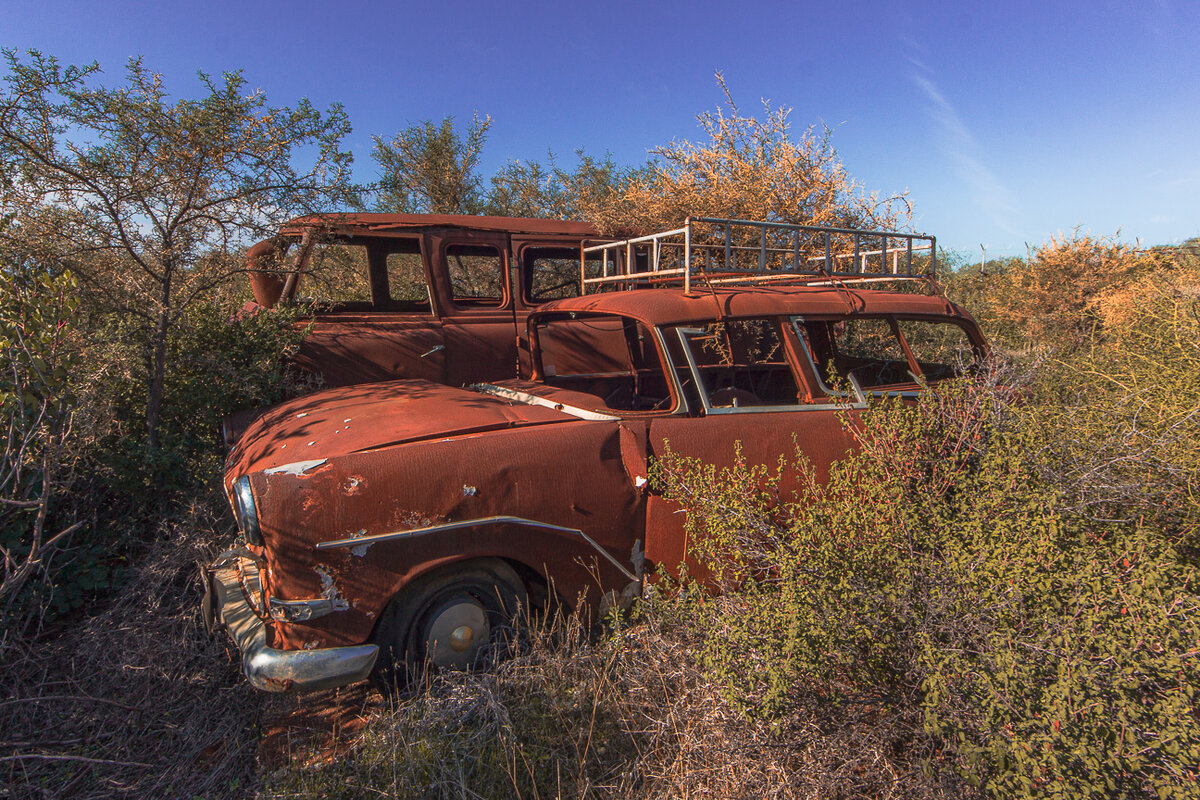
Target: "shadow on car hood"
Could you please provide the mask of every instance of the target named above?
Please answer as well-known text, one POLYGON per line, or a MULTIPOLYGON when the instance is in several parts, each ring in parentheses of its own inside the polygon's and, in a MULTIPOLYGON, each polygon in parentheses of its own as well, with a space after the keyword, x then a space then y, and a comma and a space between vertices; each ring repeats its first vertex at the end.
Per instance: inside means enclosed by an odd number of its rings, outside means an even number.
POLYGON ((234 476, 262 470, 303 472, 333 457, 414 441, 469 434, 482 431, 576 420, 571 414, 543 406, 525 404, 465 389, 458 389, 423 380, 411 379, 331 389, 289 401, 273 408, 252 422, 230 453, 226 466, 227 475, 234 476))

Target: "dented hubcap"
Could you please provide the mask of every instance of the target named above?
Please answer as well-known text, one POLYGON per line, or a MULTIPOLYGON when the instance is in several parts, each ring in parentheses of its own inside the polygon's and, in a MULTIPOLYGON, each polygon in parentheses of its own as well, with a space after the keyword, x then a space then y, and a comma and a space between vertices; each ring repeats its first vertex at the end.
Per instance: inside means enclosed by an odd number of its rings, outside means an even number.
POLYGON ((481 647, 489 640, 490 628, 486 613, 481 604, 473 598, 463 595, 451 598, 435 609, 428 618, 426 641, 428 658, 436 667, 446 669, 469 669, 476 660, 481 647))

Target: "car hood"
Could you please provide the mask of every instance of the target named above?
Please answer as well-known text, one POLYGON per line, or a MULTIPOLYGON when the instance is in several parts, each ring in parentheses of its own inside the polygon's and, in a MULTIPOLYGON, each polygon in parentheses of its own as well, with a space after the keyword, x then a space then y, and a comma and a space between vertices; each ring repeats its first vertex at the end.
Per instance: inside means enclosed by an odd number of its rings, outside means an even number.
POLYGON ((333 457, 414 441, 450 437, 491 430, 578 420, 576 416, 542 405, 531 405, 471 390, 454 388, 423 380, 412 379, 336 388, 298 398, 274 407, 251 422, 229 455, 226 465, 227 483, 236 477, 258 471, 303 472, 333 457))

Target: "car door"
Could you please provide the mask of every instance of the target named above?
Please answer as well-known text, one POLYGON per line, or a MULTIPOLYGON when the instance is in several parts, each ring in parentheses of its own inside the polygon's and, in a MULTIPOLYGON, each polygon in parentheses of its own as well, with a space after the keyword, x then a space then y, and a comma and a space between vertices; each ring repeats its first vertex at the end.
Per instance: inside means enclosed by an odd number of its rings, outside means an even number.
POLYGON ((445 346, 441 322, 435 314, 428 286, 429 276, 420 236, 333 240, 316 244, 301 283, 302 298, 317 301, 317 312, 305 323, 307 331, 294 360, 301 369, 319 377, 323 385, 332 387, 405 378, 421 378, 441 383, 446 378, 445 346))
MULTIPOLYGON (((844 457, 853 445, 853 436, 845 424, 857 413, 853 405, 827 396, 813 386, 812 375, 801 357, 804 344, 785 319, 734 320, 665 330, 664 337, 682 388, 688 399, 689 413, 652 419, 649 430, 650 456, 661 460, 668 452, 722 467, 732 466, 740 455, 746 465, 765 465, 774 469, 782 456, 794 462, 798 454, 810 461, 820 481, 828 480, 829 464, 844 457)), ((677 576, 680 564, 686 564, 689 574, 705 579, 710 575, 694 555, 696 541, 690 541, 680 504, 653 493, 647 503, 647 559, 677 576)), ((796 484, 784 482, 783 491, 792 491, 796 484)))
POLYGON ((511 378, 517 375, 516 323, 513 298, 509 282, 508 236, 497 232, 448 229, 432 233, 433 267, 445 349, 446 383, 453 386, 511 378))

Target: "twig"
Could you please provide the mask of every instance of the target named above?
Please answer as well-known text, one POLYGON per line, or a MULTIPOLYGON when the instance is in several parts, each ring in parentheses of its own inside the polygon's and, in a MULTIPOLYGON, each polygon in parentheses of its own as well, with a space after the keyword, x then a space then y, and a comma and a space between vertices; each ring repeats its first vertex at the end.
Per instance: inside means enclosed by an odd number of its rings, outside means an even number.
POLYGON ((112 700, 84 695, 49 695, 36 697, 18 698, 0 702, 0 708, 10 705, 29 702, 69 700, 76 701, 84 700, 92 702, 110 705, 126 710, 133 711, 141 710, 136 706, 131 706, 112 700))
POLYGON ((154 768, 155 765, 139 762, 110 760, 63 754, 52 754, 30 753, 28 754, 18 754, 10 756, 0 756, 0 762, 32 760, 57 761, 73 761, 98 764, 106 764, 118 766, 130 766, 148 768, 154 768))

